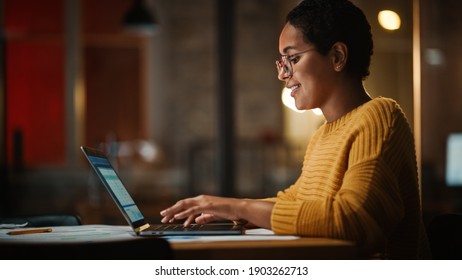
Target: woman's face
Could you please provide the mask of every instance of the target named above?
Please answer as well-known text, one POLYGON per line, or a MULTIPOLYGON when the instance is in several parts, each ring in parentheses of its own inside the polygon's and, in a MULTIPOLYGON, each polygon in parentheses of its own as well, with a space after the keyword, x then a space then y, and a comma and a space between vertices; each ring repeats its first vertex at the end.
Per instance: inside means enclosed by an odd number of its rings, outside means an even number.
POLYGON ((303 39, 303 34, 297 29, 289 23, 287 23, 280 34, 279 43, 279 50, 282 55, 287 55, 292 65, 293 75, 283 78, 279 74, 279 78, 286 83, 286 87, 292 90, 291 95, 295 100, 296 107, 300 110, 308 110, 316 108, 323 108, 332 95, 332 84, 335 78, 335 73, 330 56, 330 52, 324 56, 314 49, 315 45, 306 43, 303 39))

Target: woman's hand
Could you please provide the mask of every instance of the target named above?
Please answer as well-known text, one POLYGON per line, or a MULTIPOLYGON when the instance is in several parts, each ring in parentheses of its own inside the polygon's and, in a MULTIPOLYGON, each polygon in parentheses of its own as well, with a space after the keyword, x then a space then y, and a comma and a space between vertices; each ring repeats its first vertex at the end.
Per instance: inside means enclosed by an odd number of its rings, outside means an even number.
POLYGON ((200 195, 195 197, 181 200, 176 203, 172 206, 164 210, 159 213, 163 216, 162 223, 172 222, 185 219, 184 226, 187 227, 194 222, 200 224, 208 223, 213 221, 222 220, 230 220, 234 221, 241 220, 246 220, 258 226, 270 228, 270 219, 273 203, 264 201, 244 199, 218 197, 216 196, 200 195))
POLYGON ((176 203, 172 206, 162 211, 161 210, 161 215, 165 218, 161 219, 163 223, 176 221, 185 219, 184 224, 185 228, 189 225, 194 222, 201 224, 223 219, 230 220, 237 220, 239 215, 237 214, 238 204, 243 200, 232 198, 227 198, 204 195, 194 197, 181 200, 176 203))

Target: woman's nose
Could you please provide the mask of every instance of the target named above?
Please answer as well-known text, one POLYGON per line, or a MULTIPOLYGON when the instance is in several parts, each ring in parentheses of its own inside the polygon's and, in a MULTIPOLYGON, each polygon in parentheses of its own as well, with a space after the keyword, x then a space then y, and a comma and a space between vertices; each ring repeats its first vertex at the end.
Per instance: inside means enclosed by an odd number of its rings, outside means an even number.
POLYGON ((286 81, 289 77, 289 76, 286 72, 283 67, 278 67, 278 65, 276 65, 276 68, 278 72, 278 79, 281 81, 286 81))

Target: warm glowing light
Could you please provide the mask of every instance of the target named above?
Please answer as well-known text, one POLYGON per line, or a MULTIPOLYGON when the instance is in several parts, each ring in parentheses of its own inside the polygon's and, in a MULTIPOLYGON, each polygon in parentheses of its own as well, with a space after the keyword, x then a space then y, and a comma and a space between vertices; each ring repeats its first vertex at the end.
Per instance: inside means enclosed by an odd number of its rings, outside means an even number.
MULTIPOLYGON (((291 91, 291 90, 285 87, 284 88, 282 91, 282 93, 281 98, 284 105, 295 112, 300 113, 302 113, 306 111, 297 109, 295 103, 295 99, 290 95, 291 91)), ((318 108, 314 108, 316 109, 311 110, 314 115, 319 116, 323 115, 321 110, 318 108)))
POLYGON ((311 111, 317 116, 322 116, 323 114, 321 109, 317 108, 316 108, 311 111))
POLYGON ((285 87, 284 87, 281 98, 284 105, 294 111, 300 113, 302 113, 306 110, 299 110, 297 109, 295 103, 295 99, 289 94, 291 94, 291 90, 285 87))
POLYGON ((390 10, 383 10, 379 12, 378 16, 378 20, 380 24, 384 29, 391 30, 396 30, 400 28, 401 22, 400 16, 395 12, 390 10))

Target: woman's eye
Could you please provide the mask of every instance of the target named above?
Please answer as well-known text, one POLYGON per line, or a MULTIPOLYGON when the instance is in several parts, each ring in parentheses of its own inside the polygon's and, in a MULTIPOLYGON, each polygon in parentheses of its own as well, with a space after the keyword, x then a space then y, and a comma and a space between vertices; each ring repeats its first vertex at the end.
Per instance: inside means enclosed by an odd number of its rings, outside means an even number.
POLYGON ((299 60, 299 56, 294 56, 296 57, 289 57, 290 62, 293 64, 297 63, 299 60))

